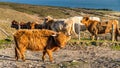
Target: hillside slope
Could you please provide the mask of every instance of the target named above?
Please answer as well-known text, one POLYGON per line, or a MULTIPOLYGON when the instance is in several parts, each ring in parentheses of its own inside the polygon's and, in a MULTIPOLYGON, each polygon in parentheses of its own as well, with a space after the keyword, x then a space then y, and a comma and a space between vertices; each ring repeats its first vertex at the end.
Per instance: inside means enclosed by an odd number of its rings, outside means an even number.
POLYGON ((11 9, 8 9, 0 8, 0 29, 3 29, 2 30, 2 31, 0 30, 0 39, 2 39, 6 38, 6 33, 5 35, 3 31, 4 31, 9 35, 12 36, 12 33, 14 33, 15 29, 13 29, 10 27, 11 23, 12 20, 23 21, 23 22, 34 21, 39 21, 39 17, 36 17, 38 16, 28 14, 21 12, 11 9))

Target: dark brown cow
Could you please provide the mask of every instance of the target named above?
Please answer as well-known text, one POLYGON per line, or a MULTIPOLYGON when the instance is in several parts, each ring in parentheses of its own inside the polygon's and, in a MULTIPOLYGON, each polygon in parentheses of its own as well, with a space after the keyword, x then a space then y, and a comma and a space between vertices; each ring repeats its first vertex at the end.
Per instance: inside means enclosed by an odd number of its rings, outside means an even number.
POLYGON ((59 33, 49 30, 42 29, 42 30, 35 29, 31 30, 23 29, 22 30, 18 30, 14 35, 15 45, 16 43, 15 50, 15 57, 17 61, 20 57, 24 62, 25 60, 24 51, 25 53, 26 49, 33 51, 43 51, 42 61, 43 60, 44 62, 45 58, 45 55, 48 54, 51 62, 53 61, 52 52, 58 50, 59 50, 59 49, 64 47, 68 41, 69 39, 70 41, 70 36, 68 36, 60 32, 59 33))
POLYGON ((11 23, 11 28, 20 29, 30 29, 30 24, 31 22, 26 23, 22 22, 18 22, 15 20, 14 19, 11 23))
POLYGON ((20 29, 42 29, 42 24, 41 24, 34 22, 26 22, 28 23, 20 22, 20 23, 14 20, 13 20, 11 24, 11 27, 17 29, 17 30, 20 29))
POLYGON ((115 40, 117 40, 117 37, 119 33, 118 26, 118 21, 116 20, 110 20, 105 22, 101 22, 94 20, 90 20, 89 17, 83 17, 82 21, 81 21, 84 25, 85 23, 85 25, 90 33, 91 33, 93 38, 91 39, 94 40, 94 36, 95 36, 97 40, 97 34, 101 34, 112 33, 112 23, 114 27, 115 40))

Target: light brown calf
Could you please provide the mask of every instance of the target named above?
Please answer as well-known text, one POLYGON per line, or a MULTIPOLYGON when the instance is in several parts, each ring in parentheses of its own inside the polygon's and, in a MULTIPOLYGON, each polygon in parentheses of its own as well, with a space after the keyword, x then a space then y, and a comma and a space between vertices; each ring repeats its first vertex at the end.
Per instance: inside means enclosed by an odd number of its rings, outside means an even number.
POLYGON ((118 22, 117 20, 110 20, 105 22, 101 22, 94 20, 90 20, 89 17, 83 17, 82 21, 81 21, 84 25, 85 23, 85 25, 90 33, 91 33, 93 38, 91 39, 94 40, 94 36, 95 36, 97 40, 97 34, 101 34, 112 33, 112 24, 114 27, 115 40, 118 40, 117 37, 119 35, 118 22))

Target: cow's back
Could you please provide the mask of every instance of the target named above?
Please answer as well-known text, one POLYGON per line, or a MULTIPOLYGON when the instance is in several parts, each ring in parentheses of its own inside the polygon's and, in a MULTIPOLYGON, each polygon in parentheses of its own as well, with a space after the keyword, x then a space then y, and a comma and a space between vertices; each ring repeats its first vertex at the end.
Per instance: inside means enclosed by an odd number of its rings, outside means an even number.
POLYGON ((48 30, 43 30, 45 29, 41 30, 34 29, 32 30, 18 30, 14 35, 15 40, 16 38, 16 42, 17 42, 19 47, 27 47, 27 49, 35 51, 39 50, 43 50, 47 44, 49 36, 50 36, 56 33, 56 32, 48 30))
POLYGON ((75 16, 70 18, 73 22, 73 23, 77 23, 81 25, 85 25, 81 23, 81 20, 84 18, 80 16, 75 16))

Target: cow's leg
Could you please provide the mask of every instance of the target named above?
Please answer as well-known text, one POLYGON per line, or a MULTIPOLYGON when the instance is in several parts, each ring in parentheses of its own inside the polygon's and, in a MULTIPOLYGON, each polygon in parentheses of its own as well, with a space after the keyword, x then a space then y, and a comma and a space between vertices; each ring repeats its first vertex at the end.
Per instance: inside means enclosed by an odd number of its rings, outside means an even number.
POLYGON ((20 50, 20 48, 19 50, 16 46, 15 51, 15 58, 17 61, 20 57, 21 60, 22 56, 20 50))
POLYGON ((21 57, 20 53, 17 47, 15 47, 15 58, 18 62, 19 56, 21 57))
POLYGON ((50 62, 53 62, 52 51, 53 50, 47 50, 47 53, 49 57, 50 62))
POLYGON ((115 40, 118 41, 118 38, 117 38, 119 35, 119 29, 116 29, 115 34, 114 32, 115 36, 115 40))
POLYGON ((115 40, 118 41, 117 36, 118 36, 116 32, 115 36, 115 40))
POLYGON ((20 51, 21 55, 21 59, 24 61, 25 61, 25 57, 24 53, 26 48, 21 48, 20 51))
POLYGON ((95 39, 98 40, 98 36, 96 35, 95 34, 95 39))
POLYGON ((45 56, 47 52, 46 51, 45 49, 43 52, 42 60, 44 63, 45 59, 45 56))
POLYGON ((112 40, 112 32, 111 35, 110 40, 112 40))
POLYGON ((95 36, 93 34, 91 38, 93 39, 91 40, 94 40, 95 36))
POLYGON ((92 37, 92 40, 96 39, 95 38, 94 34, 92 37))
MULTIPOLYGON (((74 31, 77 29, 75 29, 76 25, 74 24, 73 23, 72 30, 70 27, 69 32, 70 33, 70 30, 72 33, 71 34, 74 33, 72 34, 76 37, 74 38, 78 38, 78 34, 74 31)), ((77 25, 78 27, 78 24, 77 25)), ((78 30, 79 30, 79 29, 78 28, 78 30)))
POLYGON ((95 30, 95 35, 94 33, 95 39, 96 40, 98 40, 98 35, 97 37, 98 33, 98 30, 95 30))
POLYGON ((95 34, 95 40, 98 40, 97 31, 95 34))

